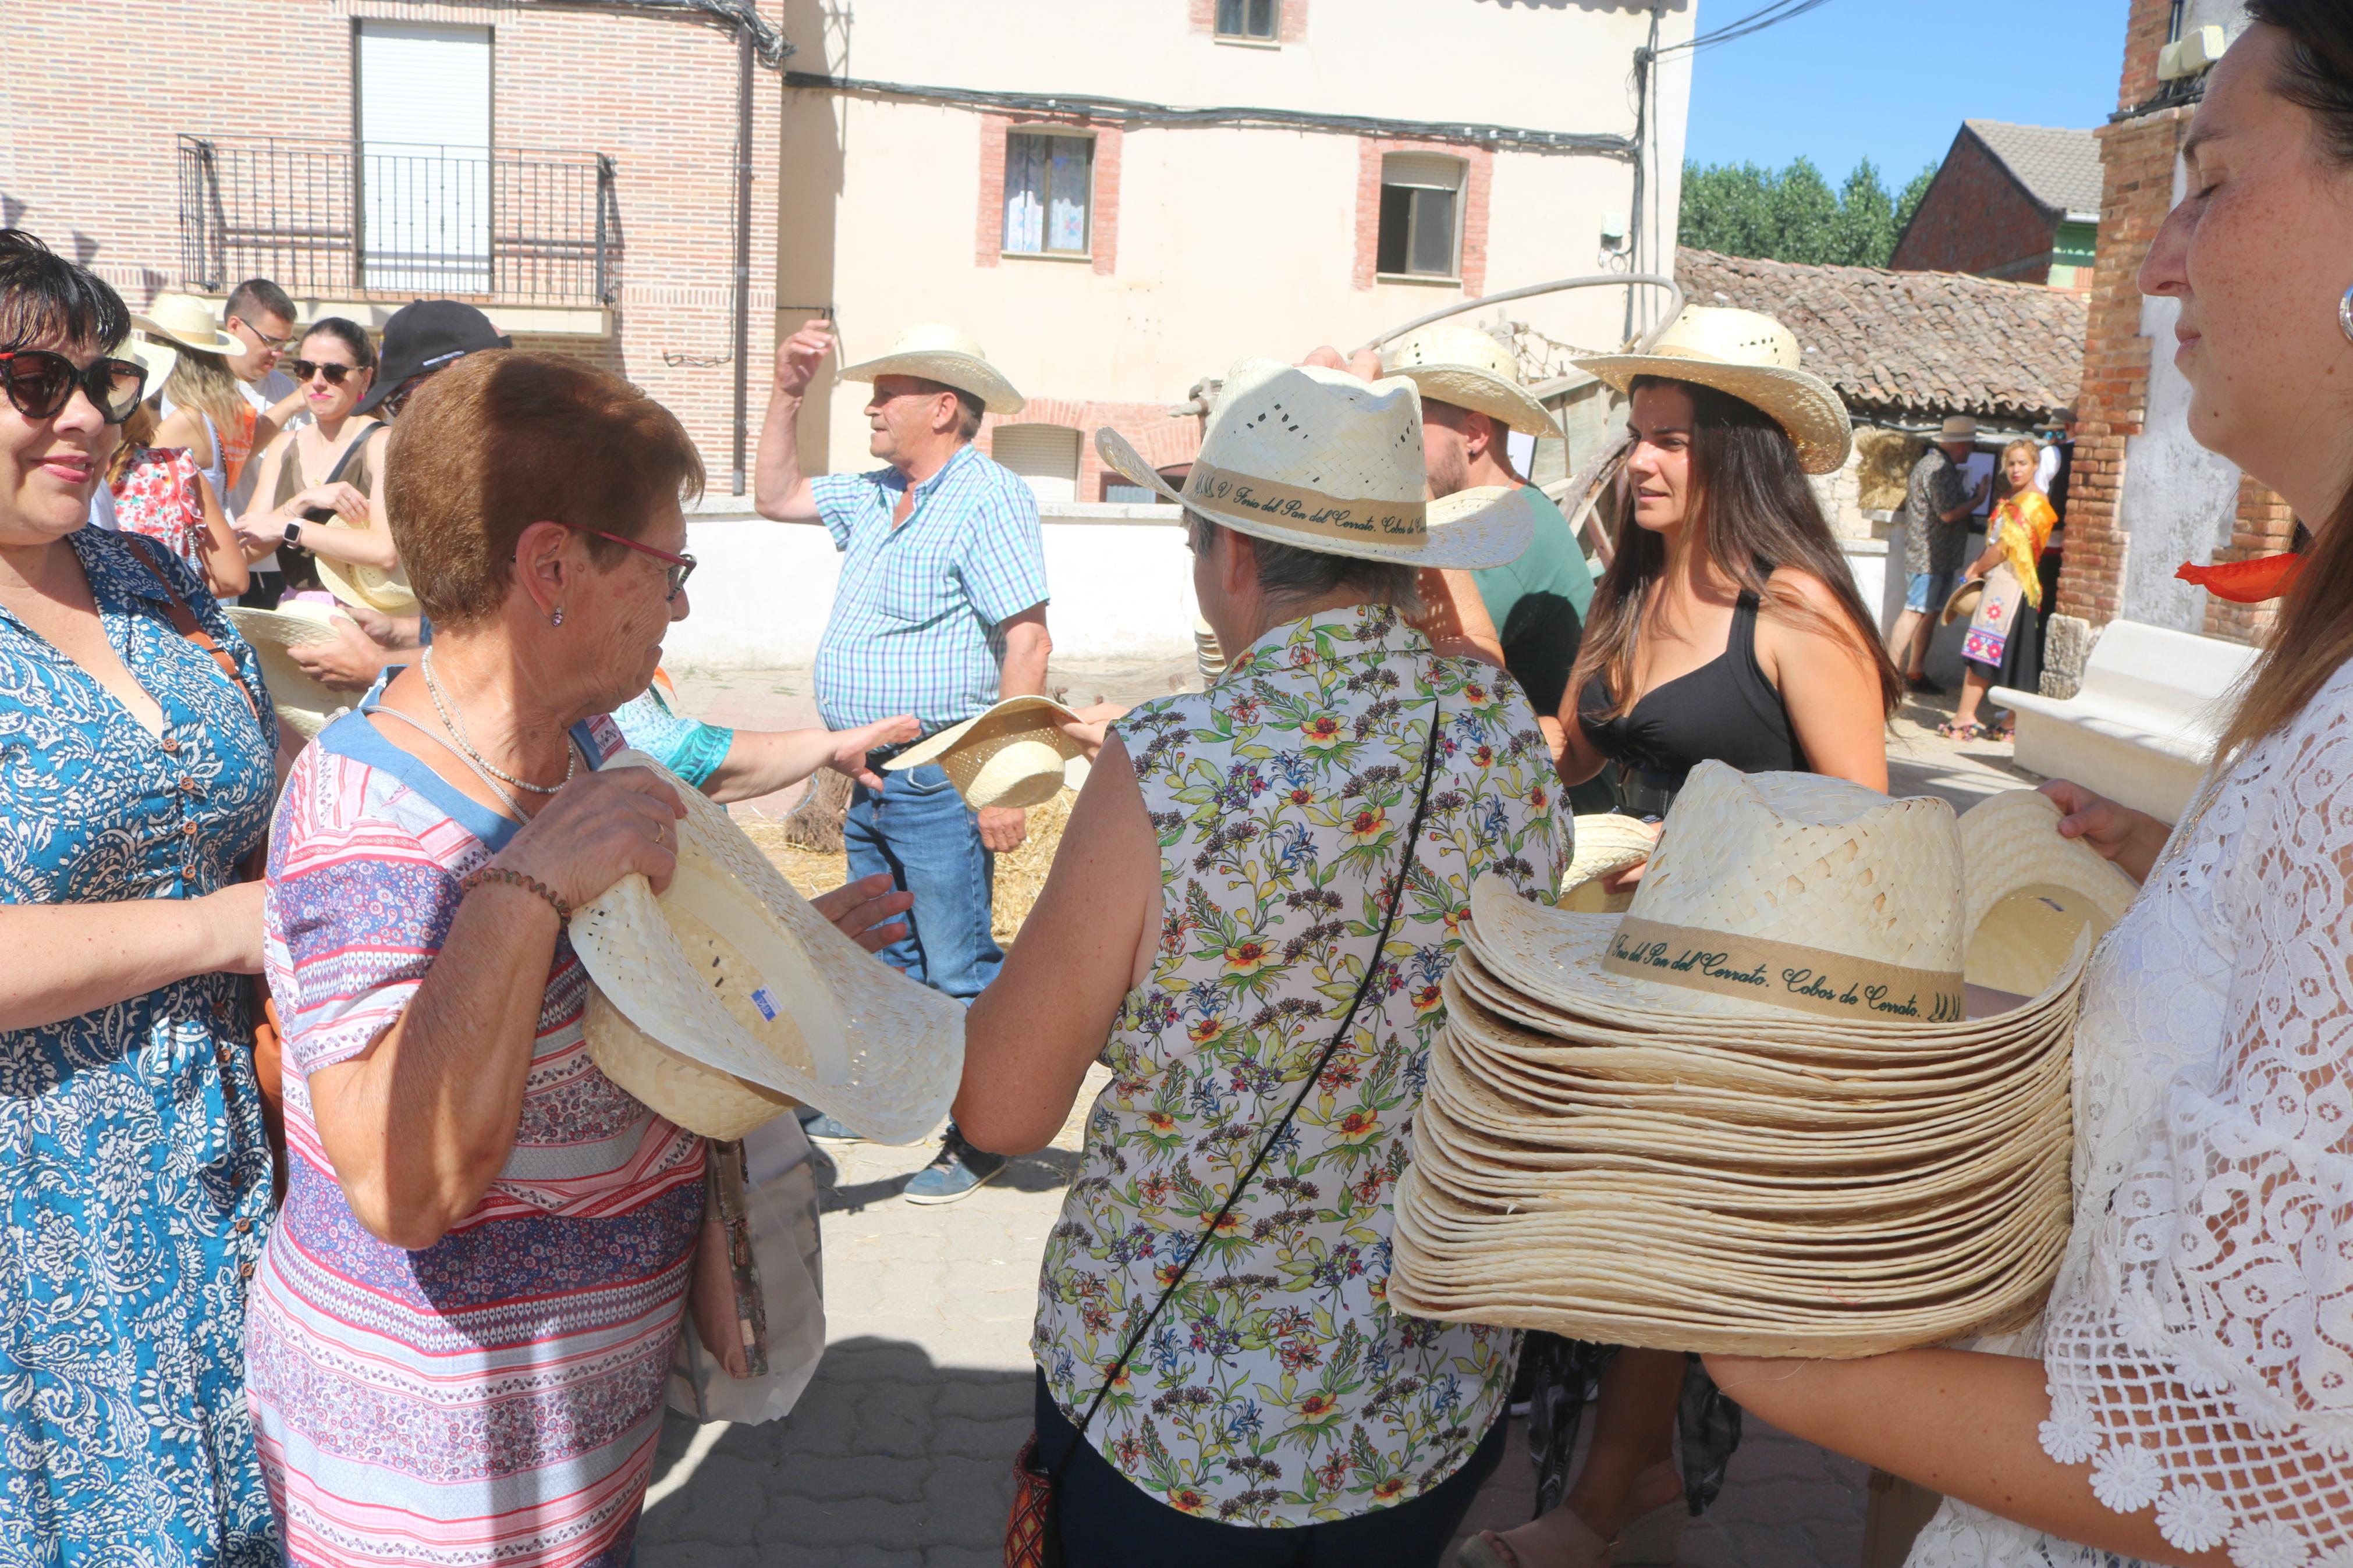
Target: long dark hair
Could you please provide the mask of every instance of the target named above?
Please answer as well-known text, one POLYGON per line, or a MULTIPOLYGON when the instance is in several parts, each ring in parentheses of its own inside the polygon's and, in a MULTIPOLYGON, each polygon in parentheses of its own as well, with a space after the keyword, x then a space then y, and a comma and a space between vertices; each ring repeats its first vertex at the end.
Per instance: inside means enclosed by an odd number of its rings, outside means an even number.
MULTIPOLYGON (((1651 386, 1676 386, 1689 395, 1694 406, 1690 517, 1693 546, 1746 591, 1758 595, 1767 612, 1857 644, 1875 668, 1885 714, 1894 713, 1904 690, 1787 432, 1755 405, 1707 386, 1660 377, 1638 376, 1630 389, 1634 395, 1651 386), (1770 573, 1784 567, 1813 574, 1830 589, 1847 625, 1833 624, 1795 595, 1768 586, 1770 573)), ((1615 555, 1595 593, 1568 690, 1577 693, 1598 673, 1611 702, 1608 717, 1625 711, 1633 700, 1633 665, 1649 592, 1666 568, 1667 546, 1661 535, 1635 522, 1633 486, 1623 483, 1614 526, 1615 555)))
MULTIPOLYGON (((2263 655, 2242 683, 2241 699, 2221 741, 2218 754, 2226 756, 2286 726, 2353 653, 2353 491, 2338 500, 2332 517, 2317 530, 2297 581, 2284 599, 2263 655)), ((2318 147, 2335 163, 2353 167, 2353 11, 2340 0, 2249 0, 2250 17, 2288 34, 2289 48, 2273 89, 2314 115, 2318 147)))

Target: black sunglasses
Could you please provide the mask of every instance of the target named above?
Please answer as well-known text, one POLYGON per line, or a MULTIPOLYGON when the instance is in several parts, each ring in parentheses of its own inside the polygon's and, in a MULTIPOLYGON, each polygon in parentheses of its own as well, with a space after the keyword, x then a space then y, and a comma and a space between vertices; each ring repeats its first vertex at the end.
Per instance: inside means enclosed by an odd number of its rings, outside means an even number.
POLYGON ((298 383, 307 383, 316 374, 323 374, 330 384, 340 386, 358 366, 332 362, 314 362, 299 358, 290 362, 290 367, 298 383))
POLYGON ((66 407, 79 386, 109 424, 124 423, 142 399, 146 368, 135 362, 100 356, 86 369, 78 369, 65 354, 39 349, 0 350, 0 380, 14 408, 29 419, 43 420, 57 417, 66 407))

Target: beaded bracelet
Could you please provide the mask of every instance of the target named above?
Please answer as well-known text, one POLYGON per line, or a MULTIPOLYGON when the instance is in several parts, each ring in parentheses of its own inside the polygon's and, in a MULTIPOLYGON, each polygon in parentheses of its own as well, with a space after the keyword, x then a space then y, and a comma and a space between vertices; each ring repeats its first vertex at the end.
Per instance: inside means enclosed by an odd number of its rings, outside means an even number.
POLYGON ((466 876, 459 883, 460 894, 470 892, 485 882, 498 882, 512 886, 533 893, 548 902, 557 913, 560 925, 568 924, 573 913, 571 907, 565 899, 535 878, 510 868, 486 866, 466 876))

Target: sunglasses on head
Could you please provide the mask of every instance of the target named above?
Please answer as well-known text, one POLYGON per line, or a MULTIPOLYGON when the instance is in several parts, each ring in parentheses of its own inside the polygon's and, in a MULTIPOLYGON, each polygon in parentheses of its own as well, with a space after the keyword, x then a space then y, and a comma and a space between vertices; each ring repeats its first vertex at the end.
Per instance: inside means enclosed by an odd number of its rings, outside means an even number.
POLYGON ((297 382, 308 383, 315 374, 323 374, 331 385, 340 386, 358 366, 332 362, 315 362, 298 358, 290 363, 297 382))
POLYGON ((50 350, 22 349, 0 350, 0 381, 13 407, 30 420, 52 419, 64 411, 79 386, 109 424, 121 424, 135 409, 142 397, 147 371, 139 363, 100 356, 86 369, 77 368, 66 355, 50 350))

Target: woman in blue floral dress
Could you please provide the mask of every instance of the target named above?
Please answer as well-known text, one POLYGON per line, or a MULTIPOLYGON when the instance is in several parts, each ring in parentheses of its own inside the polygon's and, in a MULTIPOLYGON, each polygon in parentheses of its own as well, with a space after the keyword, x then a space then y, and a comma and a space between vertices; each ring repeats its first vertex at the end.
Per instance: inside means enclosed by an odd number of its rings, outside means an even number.
POLYGON ((234 884, 237 865, 262 837, 273 795, 275 719, 253 658, 184 563, 134 538, 84 528, 90 498, 142 386, 140 366, 111 357, 130 322, 111 287, 16 231, 0 231, 0 1146, 9 1201, 0 1247, 0 1564, 93 1561, 154 1567, 276 1563, 280 1549, 248 1417, 242 1349, 245 1291, 269 1215, 271 1176, 250 1051, 248 975, 261 967, 260 884, 234 884), (235 658, 239 681, 174 626, 187 614, 235 658))

